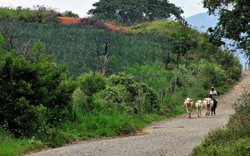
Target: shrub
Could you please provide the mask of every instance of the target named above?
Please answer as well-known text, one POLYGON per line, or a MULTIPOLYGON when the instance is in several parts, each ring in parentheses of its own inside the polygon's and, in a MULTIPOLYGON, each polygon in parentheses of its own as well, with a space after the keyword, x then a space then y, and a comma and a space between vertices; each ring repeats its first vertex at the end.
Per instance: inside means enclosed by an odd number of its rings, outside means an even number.
POLYGON ((133 107, 129 107, 131 106, 127 103, 128 101, 129 94, 127 91, 126 87, 122 85, 118 85, 114 86, 107 86, 106 89, 94 95, 94 105, 95 105, 97 110, 104 112, 109 112, 113 109, 123 112, 131 112, 133 111, 133 107))
POLYGON ((90 112, 94 109, 93 104, 93 98, 92 100, 94 94, 100 91, 105 89, 107 81, 105 77, 104 77, 98 73, 94 72, 89 72, 91 73, 86 73, 79 76, 77 81, 78 81, 80 89, 84 94, 86 98, 86 102, 85 102, 85 98, 83 102, 83 103, 86 103, 84 110, 88 110, 86 111, 90 112))
POLYGON ((79 122, 83 121, 83 117, 89 112, 88 108, 88 104, 86 98, 87 98, 83 91, 79 88, 78 88, 73 92, 72 96, 72 100, 71 102, 72 106, 73 120, 76 121, 81 121, 79 122))
MULTIPOLYGON (((138 114, 145 112, 150 112, 159 111, 159 103, 157 93, 151 88, 150 88, 145 84, 136 82, 132 76, 131 75, 127 75, 123 73, 121 73, 117 75, 111 75, 109 78, 113 86, 121 85, 124 86, 126 89, 127 94, 124 95, 128 96, 120 98, 125 100, 120 102, 122 103, 123 102, 127 103, 125 104, 130 107, 133 111, 129 113, 133 113, 138 114)), ((120 94, 121 96, 121 93, 117 93, 120 94)))
POLYGON ((0 110, 0 125, 7 121, 10 131, 15 133, 18 136, 27 135, 31 135, 37 131, 40 127, 47 123, 47 120, 53 121, 54 120, 51 116, 47 117, 47 114, 53 114, 53 109, 62 108, 68 105, 62 102, 58 108, 58 93, 63 90, 58 89, 58 88, 63 80, 65 80, 65 74, 66 68, 56 64, 49 59, 51 58, 46 56, 45 57, 41 42, 37 42, 37 44, 35 44, 30 52, 30 58, 18 55, 14 55, 11 51, 2 57, 2 67, 0 71, 0 101, 1 105, 0 110))
POLYGON ((120 135, 124 135, 128 134, 133 133, 138 129, 138 125, 135 124, 135 123, 137 119, 133 117, 123 113, 114 110, 108 113, 108 114, 104 112, 96 112, 92 115, 88 116, 86 116, 85 120, 85 124, 88 131, 94 131, 99 136, 109 136, 120 135))
POLYGON ((234 137, 238 138, 239 137, 250 137, 250 99, 250 92, 249 85, 245 86, 243 87, 245 87, 245 91, 238 100, 238 101, 235 105, 235 114, 231 116, 228 125, 227 123, 227 127, 233 131, 234 131, 234 137))

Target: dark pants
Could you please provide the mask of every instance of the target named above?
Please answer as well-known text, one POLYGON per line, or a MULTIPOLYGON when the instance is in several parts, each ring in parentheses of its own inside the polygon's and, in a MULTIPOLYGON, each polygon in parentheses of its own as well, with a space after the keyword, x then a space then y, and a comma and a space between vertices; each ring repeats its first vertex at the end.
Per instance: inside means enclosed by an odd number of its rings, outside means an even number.
POLYGON ((214 106, 212 107, 217 108, 217 100, 214 98, 212 98, 214 102, 214 106))

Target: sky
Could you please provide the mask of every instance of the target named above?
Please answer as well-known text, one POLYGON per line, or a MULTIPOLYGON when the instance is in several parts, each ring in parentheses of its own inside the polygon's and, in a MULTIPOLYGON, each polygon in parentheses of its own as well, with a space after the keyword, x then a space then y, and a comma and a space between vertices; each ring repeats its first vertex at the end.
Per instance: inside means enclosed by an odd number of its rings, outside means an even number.
MULTIPOLYGON (((26 7, 32 8, 37 5, 43 5, 43 6, 57 10, 58 12, 71 11, 77 14, 81 17, 87 17, 90 15, 87 15, 88 10, 95 8, 92 5, 92 4, 99 1, 100 0, 0 0, 0 6, 3 7, 11 7, 16 8, 17 6, 21 6, 24 8, 28 8, 26 7)), ((184 10, 184 14, 182 14, 185 18, 200 13, 207 12, 207 10, 202 7, 202 0, 169 0, 170 3, 174 3, 176 6, 180 7, 184 10)))

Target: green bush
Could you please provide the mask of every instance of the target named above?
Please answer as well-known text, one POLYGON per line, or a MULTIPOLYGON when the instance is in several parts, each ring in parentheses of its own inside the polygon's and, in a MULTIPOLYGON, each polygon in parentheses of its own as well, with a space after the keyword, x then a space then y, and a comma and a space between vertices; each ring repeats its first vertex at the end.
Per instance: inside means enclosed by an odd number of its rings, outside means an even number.
POLYGON ((225 50, 217 54, 216 59, 219 64, 220 64, 222 69, 224 69, 228 77, 228 80, 226 81, 230 81, 227 83, 230 83, 234 81, 235 80, 239 80, 241 73, 242 66, 239 61, 237 57, 235 57, 233 53, 229 51, 225 50), (230 80, 231 79, 233 80, 230 80))
POLYGON ((235 105, 235 114, 230 117, 230 120, 228 124, 227 125, 228 128, 234 132, 234 137, 250 137, 250 99, 250 90, 248 85, 246 86, 244 86, 245 91, 238 100, 238 101, 235 105))
POLYGON ((96 112, 92 115, 86 117, 84 121, 85 121, 86 129, 89 131, 95 131, 95 134, 96 132, 98 136, 107 136, 124 135, 128 134, 133 133, 137 130, 139 125, 136 125, 135 123, 137 119, 132 116, 127 115, 118 111, 113 110, 107 114, 107 113, 100 112, 96 112))
MULTIPOLYGON (((10 131, 15 133, 17 136, 28 135, 32 135, 42 126, 47 123, 47 120, 51 121, 55 120, 51 116, 47 117, 47 115, 52 113, 54 108, 58 108, 58 94, 59 95, 58 91, 60 91, 58 88, 63 80, 65 80, 65 76, 66 68, 55 64, 55 63, 50 60, 50 57, 45 56, 43 51, 41 42, 37 42, 33 47, 30 52, 30 59, 25 56, 15 55, 11 52, 7 53, 1 59, 2 67, 0 71, 0 101, 1 105, 0 112, 0 124, 7 122, 9 127, 10 131)), ((59 108, 63 108, 67 106, 67 103, 60 103, 61 107, 59 108)))
POLYGON ((71 102, 72 106, 73 120, 76 121, 81 121, 79 122, 83 121, 84 116, 88 113, 89 113, 87 100, 87 96, 84 93, 80 88, 78 88, 73 92, 72 96, 72 100, 71 102))
POLYGON ((173 71, 169 71, 161 67, 160 63, 156 63, 148 65, 143 65, 135 64, 127 69, 127 73, 133 75, 135 80, 139 82, 143 82, 144 83, 148 85, 146 86, 153 88, 157 93, 159 97, 163 97, 165 95, 163 95, 172 85, 174 81, 175 76, 173 71))
POLYGON ((159 102, 158 97, 156 92, 145 84, 136 82, 133 76, 124 74, 125 73, 120 73, 117 75, 111 75, 109 78, 112 84, 112 85, 116 86, 117 85, 121 85, 125 87, 127 92, 127 97, 122 99, 125 99, 125 103, 131 108, 132 108, 132 112, 129 113, 133 113, 138 114, 145 112, 152 112, 159 111, 160 107, 159 106, 159 102))
POLYGON ((77 80, 79 84, 80 89, 84 94, 85 98, 83 99, 82 103, 85 103, 85 107, 84 109, 88 112, 90 112, 94 110, 93 101, 93 95, 98 92, 105 89, 107 83, 107 79, 103 76, 96 72, 89 72, 91 73, 86 73, 79 76, 77 80))
POLYGON ((130 107, 129 103, 128 105, 128 100, 129 94, 127 91, 126 87, 122 85, 116 85, 114 86, 107 86, 106 89, 94 95, 94 105, 96 106, 96 110, 98 110, 104 112, 108 112, 113 110, 114 109, 118 111, 125 112, 131 112, 133 111, 133 107, 130 107))

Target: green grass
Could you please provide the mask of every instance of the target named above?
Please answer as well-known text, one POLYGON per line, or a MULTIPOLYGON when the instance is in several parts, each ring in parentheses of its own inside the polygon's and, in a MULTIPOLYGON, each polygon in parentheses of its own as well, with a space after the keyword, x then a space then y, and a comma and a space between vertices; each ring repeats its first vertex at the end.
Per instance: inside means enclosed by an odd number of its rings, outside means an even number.
POLYGON ((187 32, 190 34, 195 34, 195 36, 199 36, 198 32, 192 29, 188 28, 177 22, 162 20, 155 20, 157 21, 150 22, 146 22, 133 27, 129 32, 135 34, 144 34, 151 33, 155 34, 166 35, 171 36, 173 32, 184 33, 184 32, 187 33, 187 32))
POLYGON ((0 18, 5 19, 9 18, 7 19, 23 20, 27 20, 30 16, 35 15, 35 12, 30 10, 15 10, 7 8, 0 8, 0 18))
POLYGON ((113 111, 109 113, 105 112, 96 112, 91 115, 84 116, 84 120, 80 123, 76 123, 64 121, 60 123, 54 128, 47 130, 47 135, 51 133, 56 134, 53 138, 45 138, 45 142, 39 141, 35 138, 29 139, 22 138, 18 139, 12 137, 9 133, 5 132, 1 129, 0 140, 0 156, 11 156, 22 155, 28 152, 33 151, 39 150, 46 147, 58 147, 66 144, 72 142, 76 142, 96 138, 100 138, 120 136, 124 136, 134 134, 148 124, 154 121, 162 120, 164 116, 160 116, 155 114, 148 114, 140 117, 136 116, 129 115, 119 112, 113 111))
POLYGON ((84 140, 92 138, 113 137, 113 136, 128 135, 136 133, 137 131, 141 129, 150 122, 160 120, 164 118, 162 117, 154 114, 146 115, 142 117, 128 115, 120 112, 112 111, 113 112, 109 114, 100 112, 90 115, 84 117, 84 121, 80 123, 76 124, 72 124, 71 122, 65 122, 58 128, 63 134, 66 138, 70 138, 70 140, 84 140))
POLYGON ((246 138, 235 140, 231 142, 225 143, 221 146, 219 146, 219 147, 213 144, 205 148, 201 147, 199 147, 194 150, 195 152, 194 156, 195 155, 200 156, 249 156, 250 154, 250 137, 246 138))
POLYGON ((22 155, 29 151, 34 150, 40 149, 45 146, 42 142, 34 140, 35 139, 16 139, 12 137, 8 136, 3 140, 0 140, 0 156, 13 156, 22 155))

